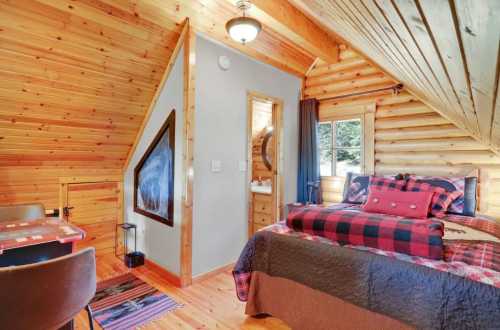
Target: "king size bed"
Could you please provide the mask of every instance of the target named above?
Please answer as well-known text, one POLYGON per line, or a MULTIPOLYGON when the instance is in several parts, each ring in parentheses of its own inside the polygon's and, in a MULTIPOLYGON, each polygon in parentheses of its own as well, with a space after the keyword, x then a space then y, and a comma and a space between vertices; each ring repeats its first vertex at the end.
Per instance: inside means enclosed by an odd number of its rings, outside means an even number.
MULTIPOLYGON (((295 329, 500 329, 500 225, 494 220, 475 215, 464 215, 469 207, 468 192, 455 193, 445 204, 442 189, 427 196, 404 193, 418 191, 416 181, 371 177, 362 203, 347 202, 326 206, 308 206, 298 207, 291 211, 286 220, 259 231, 248 241, 233 271, 238 299, 246 302, 246 313, 253 316, 263 314, 278 317, 295 329), (454 200, 462 204, 462 215, 450 211, 454 200), (408 208, 414 217, 396 215, 401 207, 408 208), (428 205, 419 205, 420 197, 431 199, 428 205), (385 197, 389 198, 387 211, 383 206, 385 197), (419 209, 425 209, 425 218, 417 213, 419 209), (407 202, 404 197, 415 199, 407 202)), ((343 201, 349 201, 349 191, 359 190, 352 181, 347 183, 343 201)))

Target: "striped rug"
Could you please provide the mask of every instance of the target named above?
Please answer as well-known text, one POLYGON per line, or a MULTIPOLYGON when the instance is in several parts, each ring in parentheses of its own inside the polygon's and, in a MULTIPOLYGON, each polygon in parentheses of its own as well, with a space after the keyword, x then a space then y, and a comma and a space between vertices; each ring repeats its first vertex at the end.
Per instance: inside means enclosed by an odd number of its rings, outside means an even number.
POLYGON ((118 330, 131 329, 140 326, 164 313, 172 311, 182 306, 169 297, 138 278, 131 273, 127 273, 98 283, 95 296, 91 301, 90 305, 94 318, 103 329, 108 330, 120 329, 118 330))

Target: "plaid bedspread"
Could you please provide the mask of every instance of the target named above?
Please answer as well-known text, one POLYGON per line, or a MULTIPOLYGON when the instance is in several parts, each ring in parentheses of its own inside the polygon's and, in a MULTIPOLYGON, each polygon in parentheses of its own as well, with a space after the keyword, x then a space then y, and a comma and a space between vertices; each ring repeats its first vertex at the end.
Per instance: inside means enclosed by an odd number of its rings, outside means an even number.
POLYGON ((286 222, 287 226, 296 231, 326 238, 337 242, 341 245, 359 245, 393 252, 439 260, 443 259, 443 244, 444 226, 440 221, 405 218, 382 214, 364 212, 352 209, 334 209, 314 206, 297 209, 289 214, 286 222))

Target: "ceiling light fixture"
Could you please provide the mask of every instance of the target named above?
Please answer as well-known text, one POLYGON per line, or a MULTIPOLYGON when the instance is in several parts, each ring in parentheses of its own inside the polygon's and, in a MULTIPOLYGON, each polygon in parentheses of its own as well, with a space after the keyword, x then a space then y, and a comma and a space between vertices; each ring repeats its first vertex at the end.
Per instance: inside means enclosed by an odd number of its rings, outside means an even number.
POLYGON ((246 11, 250 9, 251 5, 250 1, 246 0, 238 0, 236 4, 237 8, 242 11, 242 16, 234 18, 230 20, 226 23, 226 29, 230 37, 235 41, 240 43, 245 44, 254 40, 260 32, 262 28, 261 23, 257 20, 253 18, 246 16, 246 11))

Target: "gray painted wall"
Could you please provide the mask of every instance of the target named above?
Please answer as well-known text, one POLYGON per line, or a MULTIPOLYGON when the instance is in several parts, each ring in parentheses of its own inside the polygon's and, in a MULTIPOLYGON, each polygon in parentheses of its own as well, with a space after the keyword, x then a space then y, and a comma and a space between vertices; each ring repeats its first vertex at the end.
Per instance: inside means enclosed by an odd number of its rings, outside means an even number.
POLYGON ((157 103, 146 126, 142 136, 124 176, 124 191, 125 221, 136 223, 138 227, 138 249, 146 254, 147 258, 162 266, 174 274, 180 274, 180 234, 181 212, 181 202, 183 178, 183 122, 184 118, 183 111, 183 50, 181 50, 161 93, 157 103), (174 206, 174 226, 171 227, 136 213, 133 210, 133 176, 135 167, 165 121, 173 108, 176 112, 175 139, 175 155, 174 206))
POLYGON ((257 91, 266 95, 282 99, 284 103, 284 197, 285 203, 296 200, 298 128, 298 101, 300 96, 301 80, 298 78, 256 61, 239 53, 198 36, 196 46, 196 99, 194 163, 195 174, 194 193, 193 242, 193 275, 202 274, 235 261, 247 240, 247 202, 248 198, 247 173, 239 170, 239 162, 247 160, 247 91, 257 91), (227 71, 222 71, 217 64, 219 55, 227 55, 231 61, 231 68, 227 71), (222 164, 222 171, 217 173, 211 172, 211 160, 220 160, 222 164))
MULTIPOLYGON (((195 141, 194 150, 195 162, 193 229, 193 275, 202 274, 235 261, 247 240, 247 202, 248 198, 247 173, 239 170, 239 163, 247 159, 247 91, 255 91, 282 99, 284 103, 284 142, 284 202, 295 201, 296 195, 298 128, 298 105, 301 83, 300 79, 254 60, 202 37, 197 37, 195 141), (227 55, 231 60, 231 69, 223 72, 218 65, 219 55, 227 55), (223 170, 218 173, 211 172, 211 160, 221 160, 223 170)), ((125 174, 124 182, 125 196, 125 220, 138 224, 138 249, 144 252, 148 258, 175 274, 180 274, 180 234, 182 181, 184 176, 182 172, 183 128, 183 56, 181 51, 162 92, 125 174), (174 195, 174 227, 170 227, 133 212, 133 172, 136 165, 172 110, 176 108, 176 147, 174 195)))

